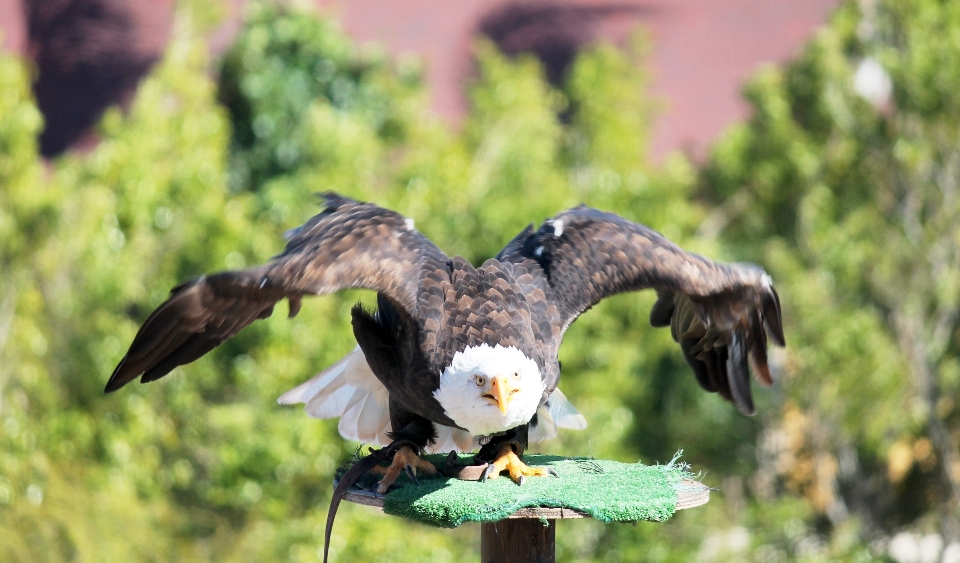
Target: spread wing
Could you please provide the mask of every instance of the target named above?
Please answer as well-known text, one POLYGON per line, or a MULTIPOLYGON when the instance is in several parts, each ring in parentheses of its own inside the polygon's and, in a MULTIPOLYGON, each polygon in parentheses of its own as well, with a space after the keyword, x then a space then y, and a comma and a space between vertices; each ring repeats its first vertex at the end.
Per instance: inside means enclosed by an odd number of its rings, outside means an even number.
POLYGON ((331 293, 345 288, 363 288, 376 290, 409 312, 415 311, 421 270, 427 261, 446 262, 446 255, 414 228, 412 222, 394 212, 329 193, 323 195, 325 209, 291 234, 285 249, 269 263, 259 267, 204 276, 175 287, 168 299, 151 314, 140 329, 129 350, 114 371, 105 389, 109 394, 142 374, 141 383, 159 379, 176 367, 194 361, 237 333, 255 320, 268 317, 277 301, 288 298, 292 317, 298 312, 302 295, 331 293))
POLYGON ((653 326, 671 326, 674 339, 679 343, 701 386, 730 400, 746 415, 754 412, 748 364, 752 363, 758 379, 765 384, 771 384, 766 352, 768 335, 779 345, 784 345, 779 301, 770 279, 762 269, 754 265, 717 263, 696 254, 687 253, 655 231, 612 214, 581 206, 561 213, 546 222, 536 231, 529 227, 507 245, 498 257, 502 261, 510 261, 533 275, 534 281, 558 307, 554 340, 558 344, 564 331, 579 315, 604 298, 622 292, 651 288, 657 290, 659 298, 651 314, 653 326))

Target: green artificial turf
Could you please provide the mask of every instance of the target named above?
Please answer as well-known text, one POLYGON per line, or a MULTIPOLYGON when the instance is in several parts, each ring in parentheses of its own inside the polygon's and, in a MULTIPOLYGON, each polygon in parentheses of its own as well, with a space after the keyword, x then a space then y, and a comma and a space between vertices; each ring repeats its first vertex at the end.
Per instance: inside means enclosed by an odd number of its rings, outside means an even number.
MULTIPOLYGON (((419 487, 402 477, 384 498, 383 511, 388 514, 402 516, 427 524, 443 527, 455 527, 465 522, 497 521, 522 508, 531 507, 571 508, 585 513, 602 522, 664 521, 674 515, 677 499, 677 490, 682 480, 691 476, 682 465, 674 464, 651 466, 585 458, 568 458, 546 455, 526 455, 523 460, 530 466, 552 466, 560 477, 529 477, 521 488, 504 475, 484 483, 443 477, 421 478, 419 487)), ((426 456, 429 460, 442 469, 446 456, 426 456)))

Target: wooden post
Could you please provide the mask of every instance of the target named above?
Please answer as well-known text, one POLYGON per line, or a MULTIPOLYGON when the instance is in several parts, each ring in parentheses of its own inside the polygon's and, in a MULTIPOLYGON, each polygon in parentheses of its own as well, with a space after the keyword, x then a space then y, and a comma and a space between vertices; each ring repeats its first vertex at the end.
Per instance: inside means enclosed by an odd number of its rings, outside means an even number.
POLYGON ((540 519, 524 518, 515 518, 492 522, 481 523, 481 563, 555 563, 555 538, 557 521, 552 519, 546 527, 540 519))

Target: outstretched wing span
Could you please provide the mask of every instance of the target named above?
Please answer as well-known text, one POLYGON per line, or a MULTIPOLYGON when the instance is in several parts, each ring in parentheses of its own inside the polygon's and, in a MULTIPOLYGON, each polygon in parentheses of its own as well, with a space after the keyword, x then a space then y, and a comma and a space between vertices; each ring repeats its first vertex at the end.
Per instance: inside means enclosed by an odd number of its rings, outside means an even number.
POLYGON ((445 263, 446 255, 413 227, 413 223, 395 212, 328 193, 323 195, 325 209, 290 234, 285 250, 269 263, 259 267, 204 276, 180 285, 171 291, 171 296, 152 313, 140 329, 127 353, 116 368, 104 391, 113 392, 143 373, 141 383, 159 379, 176 367, 191 362, 205 354, 257 319, 268 317, 277 301, 288 298, 291 316, 297 315, 303 295, 332 293, 345 288, 372 288, 412 314, 415 309, 421 268, 428 259, 445 263))
POLYGON ((752 363, 758 379, 765 384, 771 384, 766 352, 768 334, 779 346, 784 344, 779 301, 769 277, 760 267, 746 264, 722 264, 684 251, 655 231, 612 214, 581 206, 561 213, 546 222, 536 231, 529 227, 507 245, 498 257, 502 261, 513 262, 535 276, 542 276, 545 291, 549 291, 558 304, 559 317, 553 340, 558 345, 564 331, 579 315, 604 298, 622 292, 651 288, 657 290, 659 298, 651 314, 653 326, 670 326, 701 386, 730 400, 745 414, 753 414, 754 408, 750 385, 748 364, 752 363))

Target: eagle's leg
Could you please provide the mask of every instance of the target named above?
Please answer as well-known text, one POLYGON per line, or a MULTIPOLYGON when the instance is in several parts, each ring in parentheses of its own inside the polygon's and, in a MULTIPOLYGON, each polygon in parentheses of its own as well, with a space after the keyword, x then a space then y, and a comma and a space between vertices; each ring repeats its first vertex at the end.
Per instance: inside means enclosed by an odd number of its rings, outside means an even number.
POLYGON ((557 472, 551 468, 530 467, 524 463, 521 458, 528 441, 528 429, 527 424, 507 431, 504 435, 495 437, 481 449, 475 457, 477 462, 488 462, 487 467, 481 475, 480 480, 485 481, 489 478, 494 478, 504 471, 508 471, 511 478, 516 484, 522 485, 527 477, 536 476, 558 476, 557 472))
POLYGON ((412 479, 418 485, 416 477, 418 470, 427 475, 434 475, 437 471, 436 467, 428 461, 421 459, 412 445, 404 445, 397 450, 390 465, 386 467, 376 466, 369 472, 375 474, 382 474, 383 476, 377 487, 377 494, 385 494, 403 471, 412 479))
POLYGON ((420 458, 419 454, 423 452, 426 446, 436 438, 436 433, 433 423, 423 417, 403 408, 391 400, 390 407, 391 425, 395 430, 389 433, 394 442, 386 448, 396 451, 388 467, 375 467, 371 472, 384 475, 377 487, 377 494, 385 494, 402 472, 406 472, 412 481, 417 482, 416 477, 418 471, 426 475, 433 475, 437 473, 436 467, 429 462, 420 458))
POLYGON ((557 472, 553 468, 537 467, 531 467, 525 464, 520 458, 511 444, 506 444, 500 448, 496 458, 492 463, 490 463, 481 475, 481 481, 499 476, 502 471, 508 471, 511 479, 519 485, 523 485, 527 477, 535 476, 544 477, 549 475, 558 476, 557 472))

